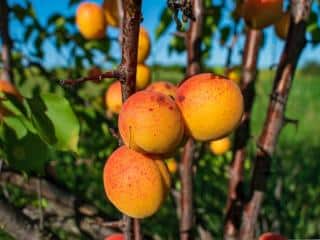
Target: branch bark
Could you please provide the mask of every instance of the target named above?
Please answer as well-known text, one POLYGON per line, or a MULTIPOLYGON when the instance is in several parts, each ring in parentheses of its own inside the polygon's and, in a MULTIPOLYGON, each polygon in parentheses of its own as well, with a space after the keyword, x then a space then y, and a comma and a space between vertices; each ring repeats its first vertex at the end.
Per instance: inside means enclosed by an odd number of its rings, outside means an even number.
MULTIPOLYGON (((195 144, 193 139, 189 138, 185 146, 181 161, 182 163, 182 167, 180 172, 181 178, 181 203, 180 236, 180 240, 184 240, 195 239, 192 235, 193 228, 194 222, 193 197, 193 170, 192 172, 194 150, 195 144)), ((201 39, 203 28, 203 13, 204 9, 202 0, 193 0, 192 3, 193 10, 193 14, 195 17, 195 21, 190 22, 190 27, 188 31, 186 36, 187 58, 187 69, 186 73, 187 77, 201 72, 201 39)))
POLYGON ((273 89, 269 104, 267 118, 266 116, 264 127, 260 136, 258 143, 259 148, 256 154, 251 183, 251 196, 250 200, 245 206, 243 214, 240 235, 240 240, 250 240, 254 238, 254 231, 261 206, 266 188, 267 181, 271 166, 271 162, 280 132, 285 122, 285 111, 289 93, 298 61, 306 44, 305 33, 306 35, 306 25, 310 12, 312 0, 292 0, 291 11, 291 16, 292 20, 290 26, 289 34, 281 57, 280 63, 277 70, 274 82, 273 89))
MULTIPOLYGON (((121 83, 122 96, 123 102, 131 95, 135 92, 136 80, 137 55, 138 45, 139 31, 141 19, 141 6, 142 0, 123 0, 122 4, 123 8, 123 16, 121 28, 121 36, 122 54, 122 58, 121 63, 119 67, 120 75, 119 79, 121 83)), ((134 228, 136 231, 132 232, 132 220, 128 217, 124 215, 124 218, 126 225, 124 229, 125 240, 131 240, 133 235, 134 239, 139 240, 141 239, 140 229, 134 228)), ((138 220, 135 220, 135 226, 139 225, 138 220)))
POLYGON ((11 65, 12 59, 11 55, 12 41, 9 34, 9 7, 7 1, 8 0, 4 0, 0 1, 0 33, 2 41, 2 56, 3 68, 1 76, 1 80, 12 82, 12 72, 11 65))
POLYGON ((244 118, 241 124, 236 131, 233 150, 233 159, 230 167, 229 174, 230 177, 229 182, 228 196, 226 210, 226 216, 224 230, 224 239, 236 239, 241 223, 241 218, 244 201, 243 183, 244 167, 244 162, 246 158, 246 147, 250 138, 250 123, 251 113, 255 97, 255 85, 257 73, 257 63, 260 45, 262 38, 262 32, 258 30, 248 30, 246 34, 246 39, 243 60, 243 71, 241 81, 241 87, 244 97, 245 108, 244 113, 244 118))

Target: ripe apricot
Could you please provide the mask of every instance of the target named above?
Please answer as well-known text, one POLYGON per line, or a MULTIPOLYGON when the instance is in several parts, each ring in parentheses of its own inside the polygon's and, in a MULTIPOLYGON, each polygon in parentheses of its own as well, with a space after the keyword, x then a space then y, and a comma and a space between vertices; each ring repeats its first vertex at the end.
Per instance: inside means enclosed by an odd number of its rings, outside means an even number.
POLYGON ((244 105, 242 93, 236 83, 226 78, 209 73, 205 73, 201 74, 195 75, 188 79, 178 88, 177 93, 176 101, 182 113, 188 132, 194 139, 202 141, 213 140, 219 139, 229 134, 240 122, 243 112, 244 105))
POLYGON ((241 72, 240 68, 235 68, 231 69, 228 73, 228 75, 227 75, 229 79, 233 81, 238 85, 240 85, 241 77, 241 72))
POLYGON ((276 22, 275 27, 275 31, 278 37, 284 40, 286 39, 288 34, 290 25, 291 17, 289 10, 288 12, 284 13, 278 22, 276 22))
POLYGON ((136 88, 137 90, 141 90, 147 87, 149 84, 151 80, 151 72, 149 67, 144 64, 139 64, 137 65, 136 80, 136 88))
POLYGON ((0 92, 2 92, 13 95, 14 96, 15 96, 20 99, 22 98, 20 94, 17 89, 16 89, 14 85, 13 85, 9 82, 4 80, 0 80, 0 92))
POLYGON ((169 172, 173 175, 177 172, 178 168, 178 165, 175 159, 173 158, 169 158, 171 159, 167 159, 166 162, 169 172))
POLYGON ((81 34, 87 39, 100 39, 104 37, 106 25, 105 20, 105 16, 102 7, 96 4, 97 3, 88 2, 84 2, 79 5, 79 6, 76 13, 76 23, 81 34))
POLYGON ((107 109, 112 113, 119 114, 122 104, 122 100, 121 85, 119 81, 117 81, 111 84, 106 92, 105 97, 105 101, 107 109))
POLYGON ((246 0, 243 4, 242 10, 243 16, 248 27, 255 29, 262 29, 268 26, 273 24, 279 20, 282 14, 283 0, 246 0))
POLYGON ((165 173, 166 168, 161 166, 161 160, 150 155, 146 155, 132 150, 125 146, 122 146, 112 153, 105 164, 103 174, 104 186, 107 197, 114 205, 118 209, 123 213, 131 217, 138 218, 144 218, 152 215, 159 209, 165 198, 168 188, 167 177, 170 173, 165 173))
POLYGON ((229 138, 227 137, 217 140, 211 141, 209 145, 211 152, 216 155, 222 155, 227 152, 230 148, 231 146, 231 142, 229 138))
POLYGON ((138 45, 138 55, 137 59, 138 63, 142 63, 146 60, 149 55, 151 46, 151 41, 148 32, 144 29, 146 28, 140 27, 138 45))
POLYGON ((161 81, 157 81, 159 82, 155 82, 151 84, 150 84, 146 90, 148 90, 162 93, 169 96, 173 98, 177 97, 176 96, 177 87, 171 83, 169 82, 161 81))
POLYGON ((105 238, 105 240, 125 240, 124 235, 122 234, 114 234, 110 235, 110 236, 105 238))
POLYGON ((135 150, 149 153, 160 154, 166 154, 172 152, 179 144, 182 139, 184 131, 183 119, 179 110, 175 102, 170 97, 160 93, 145 90, 136 93, 129 97, 127 101, 123 105, 120 112, 118 124, 121 137, 126 145, 135 150))
POLYGON ((102 6, 104 11, 105 16, 106 24, 111 26, 114 27, 119 27, 119 17, 117 0, 104 0, 104 1, 102 6))
POLYGON ((266 233, 262 234, 259 238, 259 240, 287 240, 289 239, 277 233, 267 232, 269 233, 266 233))

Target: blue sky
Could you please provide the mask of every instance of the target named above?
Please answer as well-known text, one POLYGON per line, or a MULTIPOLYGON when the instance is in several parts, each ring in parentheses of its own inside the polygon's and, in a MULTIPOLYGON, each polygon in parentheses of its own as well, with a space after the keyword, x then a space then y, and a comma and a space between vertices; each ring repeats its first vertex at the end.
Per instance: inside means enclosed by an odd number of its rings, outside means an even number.
MULTIPOLYGON (((149 32, 152 40, 152 51, 147 63, 152 64, 152 63, 173 64, 175 63, 184 64, 186 58, 185 54, 168 54, 168 45, 172 34, 175 30, 175 25, 171 26, 164 36, 157 41, 155 41, 154 34, 155 29, 158 24, 161 11, 166 4, 166 0, 158 1, 160 0, 149 1, 151 0, 145 0, 143 3, 143 12, 144 20, 142 24, 149 32)), ((76 9, 75 7, 69 8, 68 5, 69 0, 32 0, 33 5, 37 15, 41 22, 44 23, 50 14, 59 12, 63 15, 70 15, 74 13, 76 9)), ((273 28, 269 27, 265 31, 268 36, 266 46, 262 51, 259 61, 259 66, 266 67, 278 60, 283 46, 283 42, 275 37, 273 32, 273 28)), ((226 57, 226 49, 220 46, 217 35, 213 39, 214 42, 211 57, 208 62, 208 65, 223 65, 226 57)), ((55 52, 55 51, 49 44, 46 50, 46 54, 45 65, 52 66, 63 63, 63 58, 55 52)), ((320 48, 319 46, 315 48, 309 45, 308 45, 302 56, 300 64, 302 64, 310 60, 320 60, 320 48)), ((244 39, 240 38, 236 46, 239 51, 235 51, 232 59, 234 64, 239 64, 241 61, 241 56, 240 51, 244 43, 244 39)), ((23 31, 21 27, 14 23, 11 25, 11 31, 14 36, 20 35, 23 31)), ((120 51, 118 46, 112 47, 113 55, 119 55, 120 51)), ((114 36, 118 33, 115 30, 110 28, 107 31, 109 35, 114 36)), ((9 3, 23 3, 23 0, 9 0, 9 3)), ((99 3, 103 0, 90 0, 99 3)))

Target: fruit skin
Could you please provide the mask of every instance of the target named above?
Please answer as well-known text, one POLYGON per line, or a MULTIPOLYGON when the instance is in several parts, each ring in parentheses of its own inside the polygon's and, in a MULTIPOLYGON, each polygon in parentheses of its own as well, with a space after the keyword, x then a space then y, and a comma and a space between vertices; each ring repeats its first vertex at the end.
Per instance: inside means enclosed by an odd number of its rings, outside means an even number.
POLYGON ((178 168, 178 166, 177 162, 174 158, 170 158, 166 160, 166 162, 169 172, 173 175, 177 172, 178 168))
POLYGON ((105 17, 102 7, 98 5, 95 3, 88 2, 84 2, 79 5, 79 6, 76 13, 76 23, 80 32, 85 38, 89 40, 92 39, 100 39, 104 37, 106 28, 105 17))
POLYGON ((155 82, 148 86, 146 90, 152 91, 159 92, 163 94, 167 95, 173 98, 177 97, 176 96, 177 87, 176 86, 169 82, 161 81, 157 81, 159 82, 155 82))
POLYGON ((228 73, 228 75, 227 75, 229 79, 236 83, 238 85, 240 85, 241 79, 241 72, 240 68, 235 68, 231 69, 228 73))
POLYGON ((104 0, 102 7, 103 7, 104 12, 105 16, 106 24, 111 26, 114 27, 119 27, 119 22, 118 7, 117 0, 104 0))
POLYGON ((119 81, 117 81, 111 84, 106 92, 105 97, 105 101, 107 109, 112 113, 117 114, 119 114, 120 111, 122 106, 122 98, 121 89, 121 85, 119 81))
POLYGON ((14 85, 9 82, 4 80, 0 80, 0 92, 4 92, 5 93, 10 94, 17 97, 18 99, 22 100, 22 97, 18 91, 15 87, 14 85))
POLYGON ((137 65, 136 80, 136 88, 137 90, 141 90, 145 88, 150 84, 151 80, 151 72, 149 67, 144 64, 139 64, 137 65))
POLYGON ((246 23, 248 27, 255 29, 262 29, 268 26, 273 24, 279 20, 282 14, 283 0, 246 0, 243 4, 242 9, 242 13, 246 23))
POLYGON ((147 58, 149 56, 151 47, 151 41, 148 33, 145 28, 141 27, 140 27, 138 45, 138 53, 137 62, 140 63, 144 63, 144 62, 147 58))
POLYGON ((124 235, 122 234, 114 234, 110 235, 110 236, 105 238, 105 240, 125 240, 124 235))
POLYGON ((233 129, 237 127, 241 120, 244 107, 243 97, 240 88, 232 81, 224 77, 208 73, 204 73, 195 75, 186 80, 178 89, 177 92, 176 102, 183 116, 185 124, 189 134, 195 139, 201 141, 215 140, 227 136, 233 129))
POLYGON ((129 97, 122 107, 119 115, 118 124, 120 134, 125 144, 134 150, 148 153, 159 154, 167 154, 172 152, 180 143, 182 139, 184 131, 184 126, 182 117, 177 105, 170 97, 160 93, 143 90, 136 93, 129 97))
POLYGON ((269 233, 266 233, 262 234, 259 238, 259 240, 287 240, 289 239, 277 233, 267 232, 269 233))
POLYGON ((211 141, 209 144, 210 149, 213 154, 217 155, 221 155, 225 154, 229 150, 231 146, 231 142, 229 138, 227 137, 217 140, 211 141))
POLYGON ((275 27, 275 31, 278 37, 284 40, 286 39, 288 34, 290 25, 291 17, 289 10, 288 12, 284 13, 278 22, 276 22, 275 27))
POLYGON ((112 153, 105 164, 103 174, 103 179, 105 191, 108 198, 121 212, 131 217, 138 218, 143 218, 151 216, 159 209, 165 198, 168 188, 165 175, 169 175, 169 173, 164 173, 166 170, 164 163, 156 162, 161 160, 154 156, 143 154, 130 149, 126 146, 122 146, 112 153), (159 167, 160 164, 161 170, 159 167))

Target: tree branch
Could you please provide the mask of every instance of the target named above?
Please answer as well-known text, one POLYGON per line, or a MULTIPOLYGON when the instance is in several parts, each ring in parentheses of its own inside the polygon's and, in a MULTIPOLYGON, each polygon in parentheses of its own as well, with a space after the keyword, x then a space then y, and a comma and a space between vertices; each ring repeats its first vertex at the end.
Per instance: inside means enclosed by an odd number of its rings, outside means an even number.
POLYGON ((12 41, 9 34, 9 7, 7 1, 8 0, 1 0, 0 3, 0 33, 2 41, 2 56, 3 68, 1 76, 1 80, 12 82, 12 77, 13 77, 11 65, 12 63, 11 51, 12 45, 12 41))
POLYGON ((298 61, 306 44, 305 34, 306 32, 306 25, 310 12, 312 0, 292 0, 291 11, 291 16, 292 20, 290 26, 289 34, 284 48, 274 81, 273 90, 273 96, 277 96, 271 98, 269 104, 267 118, 266 116, 264 127, 260 136, 258 144, 259 148, 256 154, 251 183, 251 196, 250 200, 246 205, 243 214, 240 236, 240 240, 250 240, 254 238, 254 231, 266 188, 267 181, 271 166, 271 162, 280 132, 284 124, 284 116, 289 93, 298 61))
POLYGON ((233 152, 233 158, 229 172, 229 184, 224 231, 224 239, 236 239, 241 223, 241 218, 244 201, 243 183, 244 167, 244 162, 246 158, 246 147, 250 138, 250 131, 251 113, 255 97, 255 84, 257 73, 257 63, 260 45, 262 38, 262 32, 257 30, 248 30, 246 36, 246 40, 243 58, 243 71, 241 79, 241 87, 244 97, 244 103, 245 107, 244 112, 244 118, 241 124, 238 128, 235 133, 233 152))

